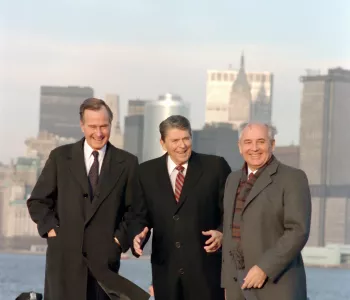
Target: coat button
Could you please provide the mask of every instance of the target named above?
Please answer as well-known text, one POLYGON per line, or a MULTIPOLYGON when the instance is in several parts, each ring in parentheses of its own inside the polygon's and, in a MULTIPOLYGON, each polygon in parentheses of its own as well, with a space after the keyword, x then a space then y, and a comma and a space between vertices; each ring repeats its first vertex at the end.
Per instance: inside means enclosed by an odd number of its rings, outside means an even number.
POLYGON ((176 248, 180 248, 181 247, 181 243, 180 242, 176 242, 175 244, 176 248))
POLYGON ((184 269, 182 268, 179 269, 179 274, 183 275, 184 273, 184 269))
POLYGON ((179 215, 174 215, 173 218, 176 222, 177 221, 179 220, 179 215))
POLYGON ((237 277, 235 277, 233 278, 236 283, 237 281, 237 277))
POLYGON ((87 252, 82 252, 83 257, 87 258, 85 257, 87 257, 87 252))
POLYGON ((84 198, 88 198, 88 194, 86 193, 84 193, 83 196, 84 198))

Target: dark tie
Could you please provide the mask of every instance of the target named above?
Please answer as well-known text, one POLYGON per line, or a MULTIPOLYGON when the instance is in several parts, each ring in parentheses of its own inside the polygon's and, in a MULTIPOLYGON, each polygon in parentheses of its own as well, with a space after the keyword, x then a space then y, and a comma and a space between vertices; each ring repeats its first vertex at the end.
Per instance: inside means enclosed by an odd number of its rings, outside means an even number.
POLYGON ((175 183, 175 198, 178 203, 180 198, 180 197, 185 178, 183 173, 184 169, 185 168, 181 165, 180 165, 176 167, 176 170, 178 170, 178 172, 175 183))
POLYGON ((99 175, 99 163, 98 158, 99 152, 97 151, 93 151, 92 154, 94 157, 94 161, 91 167, 88 175, 92 193, 91 197, 92 199, 98 183, 99 175))
POLYGON ((248 177, 248 181, 251 181, 253 179, 254 175, 254 174, 255 173, 251 172, 248 177))

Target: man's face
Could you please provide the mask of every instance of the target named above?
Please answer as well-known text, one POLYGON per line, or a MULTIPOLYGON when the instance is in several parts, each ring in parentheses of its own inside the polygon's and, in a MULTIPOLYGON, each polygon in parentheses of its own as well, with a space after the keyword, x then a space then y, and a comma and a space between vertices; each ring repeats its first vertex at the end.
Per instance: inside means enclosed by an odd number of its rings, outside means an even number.
POLYGON ((111 125, 109 119, 108 113, 105 107, 100 108, 102 109, 96 111, 92 110, 84 110, 83 121, 80 122, 81 128, 85 136, 87 143, 95 150, 99 150, 104 147, 108 141, 110 136, 111 125))
POLYGON ((268 130, 266 126, 258 124, 253 124, 246 127, 243 131, 241 137, 239 141, 239 149, 241 154, 243 158, 246 162, 249 168, 253 171, 262 167, 270 158, 274 149, 275 143, 274 139, 271 141, 268 136, 268 130))
POLYGON ((190 134, 188 130, 185 130, 174 128, 170 129, 166 132, 165 140, 160 140, 161 145, 164 150, 167 151, 172 160, 178 165, 186 163, 189 159, 191 155, 192 149, 192 139, 190 134))

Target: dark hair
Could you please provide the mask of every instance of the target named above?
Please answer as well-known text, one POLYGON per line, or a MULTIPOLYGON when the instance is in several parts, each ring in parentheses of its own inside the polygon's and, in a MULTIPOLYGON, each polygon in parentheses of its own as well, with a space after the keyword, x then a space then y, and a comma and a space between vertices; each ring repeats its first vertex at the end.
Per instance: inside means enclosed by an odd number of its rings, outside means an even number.
POLYGON ((97 111, 104 107, 106 108, 109 118, 109 122, 111 123, 113 119, 113 114, 110 108, 103 100, 95 98, 88 98, 81 104, 79 113, 80 115, 80 119, 83 123, 84 121, 84 114, 85 110, 90 110, 97 111))
POLYGON ((192 136, 191 126, 189 120, 183 116, 179 115, 172 115, 160 123, 159 128, 161 138, 164 142, 168 130, 174 128, 184 130, 188 130, 191 136, 192 136))

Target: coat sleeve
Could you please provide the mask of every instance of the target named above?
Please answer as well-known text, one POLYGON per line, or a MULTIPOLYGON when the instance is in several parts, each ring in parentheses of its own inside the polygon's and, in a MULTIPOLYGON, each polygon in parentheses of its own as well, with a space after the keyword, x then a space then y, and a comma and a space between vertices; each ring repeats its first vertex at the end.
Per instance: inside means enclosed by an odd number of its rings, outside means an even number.
POLYGON ((125 210, 124 215, 120 223, 114 234, 116 238, 117 238, 119 242, 123 252, 129 251, 130 246, 128 236, 128 232, 130 229, 128 226, 129 221, 132 217, 131 208, 132 210, 132 204, 135 200, 137 196, 137 174, 136 174, 138 166, 138 160, 136 156, 131 160, 130 164, 127 182, 125 196, 125 210))
POLYGON ((55 158, 55 153, 53 150, 50 154, 34 188, 27 202, 27 206, 32 220, 37 224, 38 232, 41 237, 46 238, 49 231, 59 226, 59 221, 55 209, 56 209, 57 193, 57 168, 55 158))
POLYGON ((221 215, 221 221, 220 225, 216 230, 223 232, 223 216, 224 214, 223 205, 225 189, 225 184, 228 176, 231 172, 231 169, 226 160, 222 157, 220 159, 219 182, 219 186, 218 195, 219 207, 221 215))
POLYGON ((132 216, 129 220, 129 224, 128 226, 130 230, 128 231, 129 237, 129 241, 131 245, 132 252, 134 256, 139 257, 136 253, 133 248, 133 241, 136 235, 138 235, 146 227, 150 228, 147 236, 142 247, 143 248, 149 240, 151 234, 151 230, 153 227, 150 217, 147 203, 143 185, 141 178, 142 178, 141 174, 140 169, 138 169, 137 176, 137 189, 136 187, 137 194, 132 204, 132 216))
MULTIPOLYGON (((226 217, 228 216, 232 216, 232 213, 225 211, 223 225, 223 235, 222 254, 222 258, 221 281, 221 288, 225 288, 232 285, 232 281, 231 276, 232 272, 232 268, 231 264, 232 260, 230 256, 230 242, 229 242, 232 238, 231 223, 228 221, 233 219, 226 217)), ((233 198, 228 191, 228 187, 232 181, 232 176, 229 176, 226 181, 225 188, 225 193, 223 203, 226 210, 230 205, 233 200, 233 198)))
POLYGON ((310 230, 311 212, 311 197, 307 178, 305 173, 300 170, 293 170, 285 184, 283 201, 284 205, 284 234, 280 237, 275 246, 266 251, 257 265, 261 268, 272 281, 275 281, 295 258, 300 254, 308 239, 310 230))

